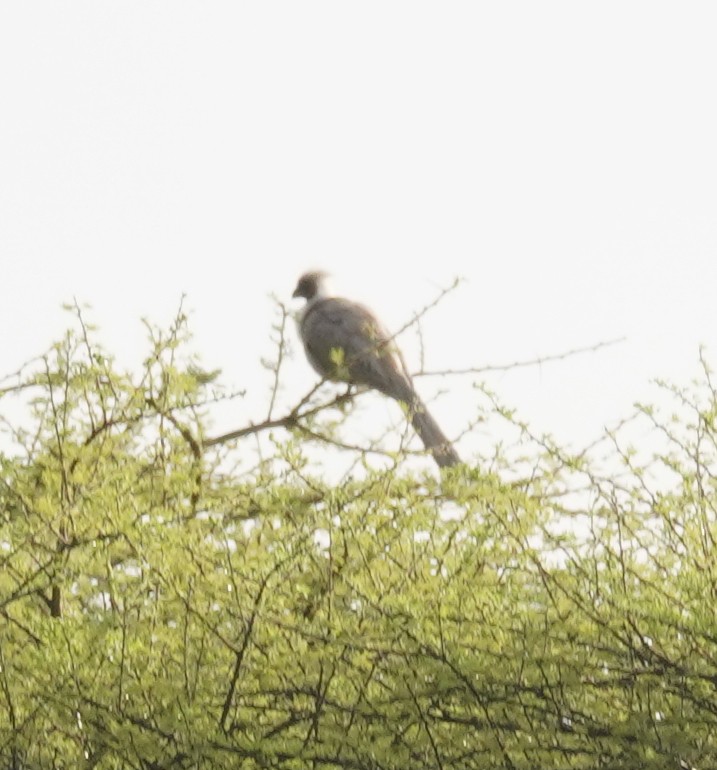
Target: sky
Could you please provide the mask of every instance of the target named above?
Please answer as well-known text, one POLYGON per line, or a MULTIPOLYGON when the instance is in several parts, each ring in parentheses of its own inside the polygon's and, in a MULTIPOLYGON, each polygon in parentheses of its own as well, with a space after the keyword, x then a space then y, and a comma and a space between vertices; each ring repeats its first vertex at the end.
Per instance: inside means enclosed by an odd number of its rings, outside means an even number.
MULTIPOLYGON (((270 354, 275 298, 288 303, 299 273, 312 266, 330 270, 341 294, 366 302, 395 330, 459 276, 463 283, 423 320, 424 363, 429 370, 493 365, 546 356, 623 337, 622 343, 558 362, 481 377, 536 428, 566 442, 585 443, 630 412, 634 401, 649 400, 654 377, 686 382, 699 373, 699 345, 717 366, 717 45, 717 9, 712 3, 614 2, 165 2, 37 2, 0 4, 0 329, 0 373, 10 373, 59 338, 70 322, 62 302, 88 303, 101 340, 126 367, 136 367, 148 349, 141 317, 167 326, 185 293, 196 348, 208 368, 220 367, 227 386, 247 389, 247 398, 219 416, 218 433, 263 415, 268 384, 259 359, 270 354)), ((431 407, 449 434, 458 433, 475 410, 469 381, 418 380, 423 395, 449 391, 431 407)), ((282 402, 290 406, 315 382, 292 331, 294 354, 283 377, 282 402)), ((412 370, 420 366, 417 337, 401 338, 412 370)), ((470 434, 460 445, 469 456, 473 446, 470 434)))

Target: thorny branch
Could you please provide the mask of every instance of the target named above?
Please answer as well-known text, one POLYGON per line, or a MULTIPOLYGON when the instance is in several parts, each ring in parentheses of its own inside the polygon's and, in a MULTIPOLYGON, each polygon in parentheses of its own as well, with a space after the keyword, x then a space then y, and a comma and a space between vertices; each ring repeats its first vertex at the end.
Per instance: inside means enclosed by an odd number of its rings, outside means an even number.
POLYGON ((626 336, 610 340, 602 341, 592 345, 572 349, 561 353, 524 360, 517 360, 509 363, 462 369, 452 369, 416 372, 412 377, 447 376, 475 374, 504 371, 532 366, 538 366, 545 363, 563 360, 580 354, 597 351, 601 349, 619 344, 627 340, 626 336))

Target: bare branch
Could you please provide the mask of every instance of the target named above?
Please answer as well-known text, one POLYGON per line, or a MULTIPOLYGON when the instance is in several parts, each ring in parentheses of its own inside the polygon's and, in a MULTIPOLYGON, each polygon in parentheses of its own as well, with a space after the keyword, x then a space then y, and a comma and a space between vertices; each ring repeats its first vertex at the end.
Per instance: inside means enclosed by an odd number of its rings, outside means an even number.
POLYGON ((208 448, 235 439, 254 434, 270 429, 279 427, 284 428, 300 428, 299 420, 312 416, 325 409, 351 401, 360 391, 347 391, 337 395, 333 399, 302 411, 301 410, 324 382, 324 379, 310 390, 289 413, 280 418, 268 419, 258 423, 254 423, 244 427, 216 437, 204 440, 202 446, 208 448))
POLYGON ((540 365, 544 363, 563 360, 576 355, 596 351, 600 349, 619 344, 627 340, 626 336, 597 343, 593 345, 572 349, 559 354, 549 355, 527 360, 518 360, 507 364, 491 365, 462 369, 453 369, 426 371, 421 371, 411 376, 415 377, 446 376, 476 374, 490 372, 505 371, 517 368, 540 365))
POLYGON ((409 328, 418 323, 427 313, 438 305, 444 298, 448 294, 457 288, 461 281, 461 278, 456 278, 451 285, 440 290, 436 298, 426 305, 419 311, 413 315, 413 317, 395 332, 390 338, 391 341, 396 338, 409 328))
POLYGON ((277 302, 281 312, 281 319, 278 325, 273 328, 278 331, 279 337, 277 343, 277 357, 276 361, 272 367, 273 373, 273 382, 269 406, 266 418, 271 420, 279 388, 281 367, 283 363, 287 344, 286 335, 286 324, 289 313, 286 307, 283 303, 277 302))

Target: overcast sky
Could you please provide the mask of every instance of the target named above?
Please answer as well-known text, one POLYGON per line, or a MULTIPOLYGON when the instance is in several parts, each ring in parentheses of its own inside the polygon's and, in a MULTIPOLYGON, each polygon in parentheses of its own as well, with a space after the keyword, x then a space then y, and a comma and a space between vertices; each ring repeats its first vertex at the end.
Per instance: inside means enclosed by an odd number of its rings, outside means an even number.
MULTIPOLYGON (((626 335, 627 342, 597 353, 487 379, 493 387, 541 430, 582 442, 630 411, 633 401, 649 398, 651 377, 688 380, 697 373, 700 342, 717 366, 717 8, 713 3, 569 2, 106 2, 17 2, 0 4, 0 371, 8 374, 60 336, 69 321, 58 308, 73 297, 90 304, 104 344, 131 367, 146 352, 141 316, 166 324, 186 292, 197 348, 208 366, 223 368, 225 382, 250 390, 249 413, 267 386, 258 358, 270 353, 271 293, 288 301, 299 272, 314 265, 332 270, 343 293, 365 300, 395 329, 459 275, 466 280, 424 323, 426 364, 430 369, 492 364, 551 354, 626 335)), ((461 398, 439 400, 434 408, 449 431, 459 430, 472 405, 461 398)), ((288 368, 284 397, 288 403, 315 380, 298 355, 288 368)), ((412 366, 418 366, 415 338, 404 341, 412 366)))

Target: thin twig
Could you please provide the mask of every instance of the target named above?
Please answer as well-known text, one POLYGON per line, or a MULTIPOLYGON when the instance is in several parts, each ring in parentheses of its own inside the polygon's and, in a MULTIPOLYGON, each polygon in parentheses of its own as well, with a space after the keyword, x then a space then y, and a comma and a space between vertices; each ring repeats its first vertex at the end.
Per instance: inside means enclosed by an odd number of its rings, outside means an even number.
POLYGON ((282 314, 281 321, 278 327, 279 336, 277 358, 275 365, 273 368, 274 376, 269 406, 267 415, 267 419, 271 420, 279 388, 281 368, 283 363, 286 346, 286 324, 289 313, 286 307, 283 303, 279 302, 278 304, 282 314))
POLYGON ((600 349, 618 344, 626 341, 627 337, 622 337, 611 340, 603 341, 593 345, 572 349, 562 353, 525 360, 520 360, 505 364, 491 365, 462 369, 453 369, 426 371, 421 371, 411 376, 416 377, 463 375, 502 371, 538 365, 549 362, 559 361, 583 353, 594 352, 600 349))
POLYGON ((456 278, 451 285, 441 290, 434 300, 426 305, 392 335, 389 339, 391 342, 409 328, 420 321, 426 314, 440 303, 445 296, 457 288, 461 281, 461 278, 456 278))

